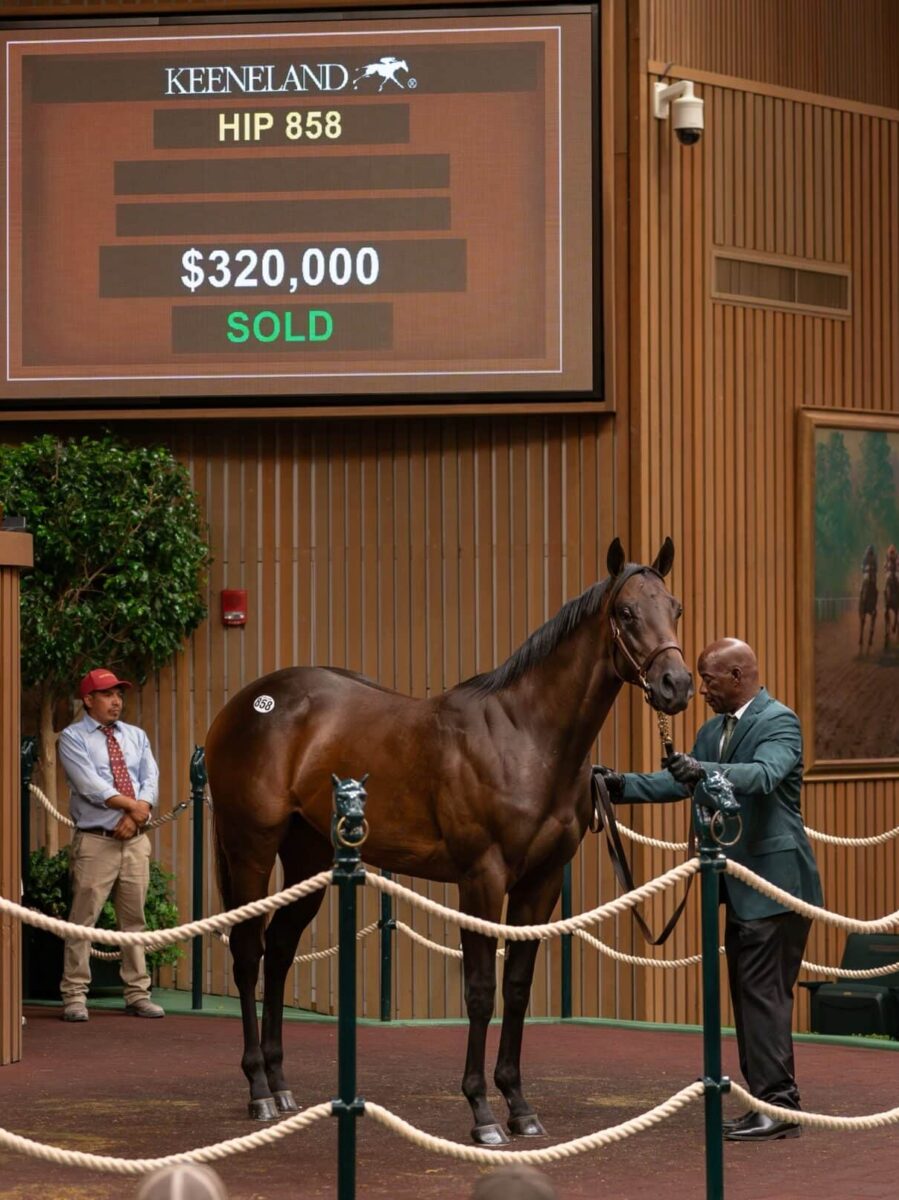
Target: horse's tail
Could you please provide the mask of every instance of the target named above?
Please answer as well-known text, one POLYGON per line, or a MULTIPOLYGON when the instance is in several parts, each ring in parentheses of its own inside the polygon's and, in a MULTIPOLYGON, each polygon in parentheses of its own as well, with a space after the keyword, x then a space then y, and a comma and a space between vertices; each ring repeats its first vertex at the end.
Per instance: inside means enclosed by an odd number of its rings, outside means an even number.
POLYGON ((228 859, 220 836, 217 817, 213 809, 213 831, 215 855, 215 867, 216 879, 225 909, 229 909, 234 906, 232 880, 228 859))

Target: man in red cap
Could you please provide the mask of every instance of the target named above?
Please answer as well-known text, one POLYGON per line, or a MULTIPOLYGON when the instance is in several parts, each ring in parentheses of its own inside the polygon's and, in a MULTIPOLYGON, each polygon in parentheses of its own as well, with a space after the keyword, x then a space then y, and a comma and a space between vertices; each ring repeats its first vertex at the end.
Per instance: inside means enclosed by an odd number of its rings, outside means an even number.
MULTIPOLYGON (((79 925, 94 926, 111 891, 120 930, 143 931, 151 852, 150 839, 143 833, 158 796, 158 771, 145 731, 120 721, 125 693, 132 685, 105 668, 95 668, 82 678, 78 689, 85 708, 84 716, 61 732, 57 748, 71 789, 70 802, 75 831, 70 850, 73 900, 69 920, 79 925)), ((89 942, 85 940, 67 940, 62 981, 63 1021, 80 1022, 88 1020, 86 998, 91 979, 89 942)), ((142 947, 122 947, 121 975, 127 1014, 143 1017, 164 1017, 164 1010, 150 1000, 150 980, 142 947)))

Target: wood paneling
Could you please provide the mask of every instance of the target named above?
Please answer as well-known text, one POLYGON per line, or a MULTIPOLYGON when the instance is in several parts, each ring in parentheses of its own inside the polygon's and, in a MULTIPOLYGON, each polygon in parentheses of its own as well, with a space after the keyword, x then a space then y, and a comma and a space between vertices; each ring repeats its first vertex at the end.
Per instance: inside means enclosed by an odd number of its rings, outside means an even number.
POLYGON ((799 90, 895 108, 899 107, 899 73, 896 69, 896 47, 899 42, 899 7, 892 0, 659 0, 646 0, 648 58, 683 69, 695 68, 799 90))
MULTIPOLYGON (((668 124, 649 116, 651 72, 633 80, 644 150, 635 156, 634 183, 640 203, 631 246, 640 263, 632 306, 644 315, 635 338, 635 371, 643 382, 633 410, 635 476, 631 507, 643 545, 670 531, 683 548, 684 641, 690 658, 712 639, 729 634, 748 640, 759 652, 765 684, 782 701, 802 709, 799 674, 797 416, 802 407, 899 412, 899 280, 896 221, 899 204, 899 114, 887 115, 755 91, 743 81, 698 88, 705 102, 706 134, 695 148, 680 147, 668 124), (712 300, 712 249, 727 246, 774 261, 782 255, 825 269, 839 263, 849 272, 850 313, 837 319, 712 300)), ((892 850, 817 848, 829 909, 869 919, 899 908, 892 850)), ((896 780, 829 782, 809 780, 803 796, 807 825, 831 833, 872 834, 898 825, 896 780)), ((697 980, 658 971, 644 982, 642 1014, 657 1020, 698 1021, 697 980)), ((761 4, 702 6, 717 39, 738 11, 740 54, 749 55, 762 37, 761 4)), ((677 30, 673 15, 698 5, 658 5, 651 41, 658 56, 684 60, 678 46, 699 44, 697 22, 677 30)), ((682 841, 687 816, 677 806, 640 812, 635 819, 658 837, 682 841)), ((838 85, 830 76, 804 76, 812 58, 821 66, 836 43, 828 34, 813 56, 791 46, 794 79, 806 88, 838 85)), ((808 949, 810 961, 838 963, 845 934, 816 926, 808 949)), ((677 745, 689 746, 706 712, 698 702, 675 724, 677 745)), ((677 932, 670 951, 678 956, 698 950, 698 928, 690 921, 677 932)), ((656 735, 647 715, 639 758, 647 770, 657 763, 656 735)), ((648 879, 670 864, 670 855, 645 853, 640 875, 648 879)), ((693 61, 748 71, 756 67, 713 55, 717 42, 693 61)), ((825 26, 840 5, 815 6, 825 26)), ((804 992, 797 1009, 800 1026, 809 1018, 804 992)), ((851 61, 856 41, 842 47, 851 61)), ((801 5, 776 6, 792 13, 801 5)))
MULTIPOLYGON (((20 688, 19 571, 30 567, 32 560, 32 539, 29 533, 0 532, 0 830, 0 895, 19 902, 22 882, 20 858, 21 827, 19 789, 20 739, 20 688)), ((21 948, 22 926, 17 919, 3 914, 0 918, 0 1066, 19 1061, 22 1057, 21 948)))

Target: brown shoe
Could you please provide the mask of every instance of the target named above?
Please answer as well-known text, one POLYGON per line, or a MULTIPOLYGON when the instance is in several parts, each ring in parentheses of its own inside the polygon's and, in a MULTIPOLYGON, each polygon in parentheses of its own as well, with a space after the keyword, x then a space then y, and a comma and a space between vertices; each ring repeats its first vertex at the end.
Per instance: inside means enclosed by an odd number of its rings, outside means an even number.
POLYGON ((79 1001, 65 1004, 61 1017, 61 1019, 67 1022, 85 1022, 89 1020, 89 1014, 85 1004, 79 1001))
POLYGON ((141 999, 131 1004, 127 1004, 125 1008, 125 1014, 145 1018, 161 1018, 165 1016, 163 1008, 148 999, 141 999))

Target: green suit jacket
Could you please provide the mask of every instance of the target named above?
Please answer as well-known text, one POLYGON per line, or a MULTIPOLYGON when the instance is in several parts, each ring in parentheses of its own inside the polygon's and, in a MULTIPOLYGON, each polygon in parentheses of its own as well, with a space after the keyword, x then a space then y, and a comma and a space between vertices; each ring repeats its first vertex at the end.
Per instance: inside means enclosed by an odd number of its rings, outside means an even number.
MULTIPOLYGON (((724 756, 718 758, 724 718, 718 715, 705 723, 699 731, 692 753, 708 770, 720 769, 731 782, 741 807, 743 826, 739 840, 725 851, 728 856, 793 895, 817 906, 824 902, 816 861, 799 812, 803 770, 801 729, 796 713, 773 698, 763 687, 737 723, 724 756)), ((648 774, 626 773, 623 803, 665 802, 682 798, 689 793, 665 770, 648 774)), ((753 920, 788 911, 784 907, 725 873, 721 881, 736 916, 742 920, 753 920)), ((701 801, 701 783, 696 792, 701 801)))

